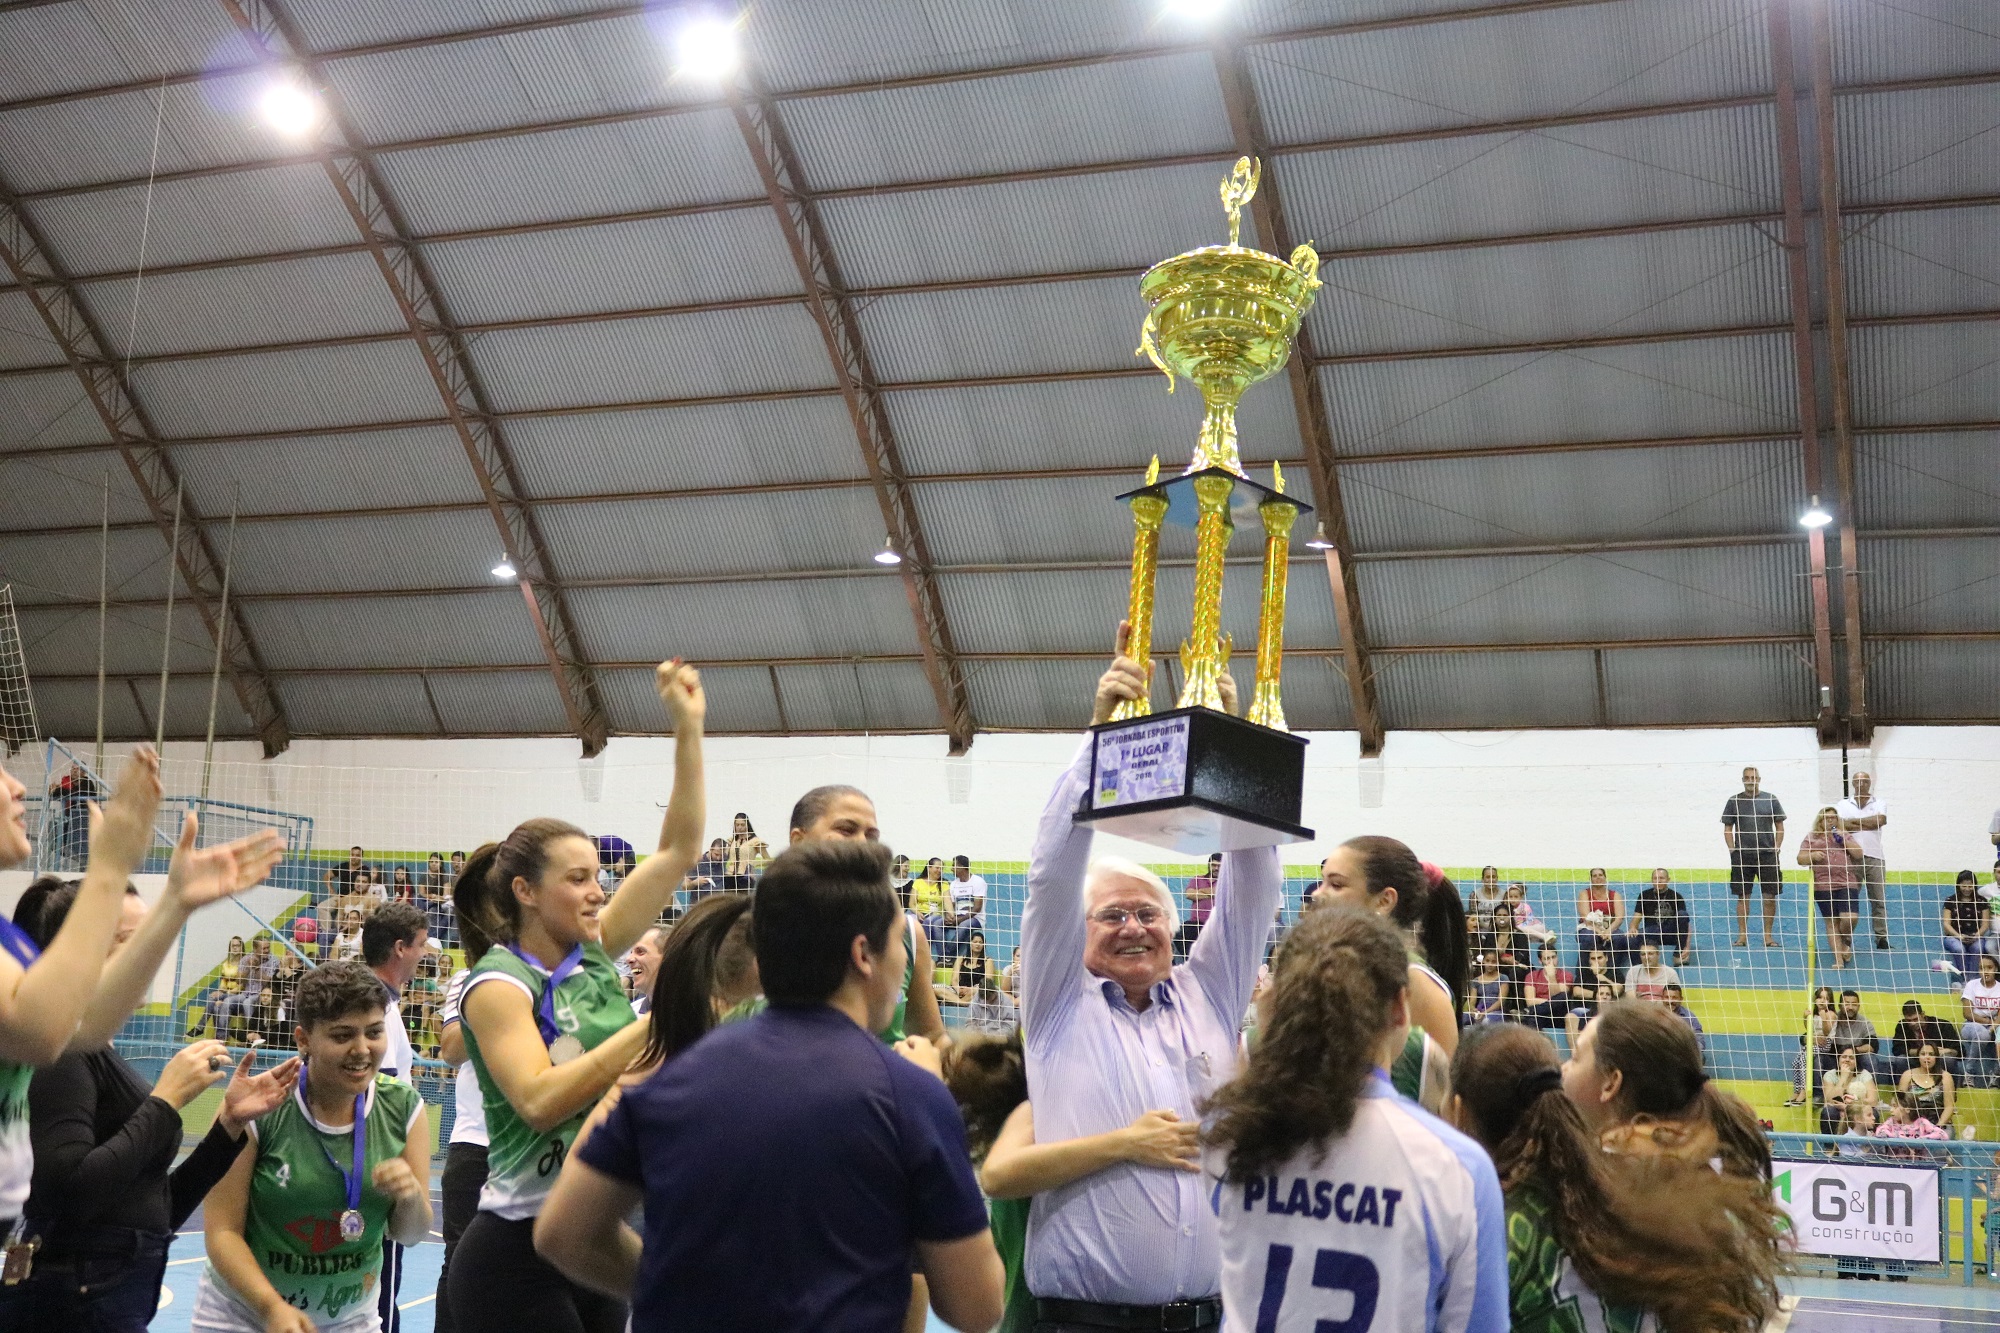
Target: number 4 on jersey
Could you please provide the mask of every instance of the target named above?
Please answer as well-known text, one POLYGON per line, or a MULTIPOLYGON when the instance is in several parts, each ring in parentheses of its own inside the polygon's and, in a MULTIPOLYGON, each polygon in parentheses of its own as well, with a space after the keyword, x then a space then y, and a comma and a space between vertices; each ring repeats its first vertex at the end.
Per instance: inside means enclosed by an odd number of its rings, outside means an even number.
MULTIPOLYGON (((1379 1277, 1375 1264, 1364 1256, 1340 1250, 1324 1249, 1317 1251, 1313 1264, 1312 1285, 1317 1288, 1351 1293, 1352 1310, 1345 1319, 1317 1319, 1312 1333, 1368 1333, 1378 1301, 1379 1277)), ((1266 1274, 1254 1333, 1278 1333, 1280 1314, 1295 1254, 1291 1245, 1273 1244, 1268 1249, 1266 1274)))

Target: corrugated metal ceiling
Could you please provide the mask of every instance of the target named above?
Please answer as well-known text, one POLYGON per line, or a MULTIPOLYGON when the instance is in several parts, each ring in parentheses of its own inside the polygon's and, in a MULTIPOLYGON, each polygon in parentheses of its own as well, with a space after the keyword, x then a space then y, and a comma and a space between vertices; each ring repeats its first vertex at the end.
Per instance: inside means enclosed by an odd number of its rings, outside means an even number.
MULTIPOLYGON (((1609 0, 1485 14, 1467 0, 1242 0, 1248 69, 1291 232, 1330 251, 1310 328, 1388 725, 1496 727, 1803 722, 1815 706, 1806 548, 1792 520, 1806 499, 1765 10, 1741 0, 1609 0), (1680 541, 1704 545, 1549 555, 1467 554, 1463 548, 1680 541)), ((780 222, 734 119, 707 86, 674 75, 662 16, 587 17, 583 0, 278 0, 319 53, 457 322, 519 482, 565 580, 568 604, 584 651, 601 663, 709 659, 715 730, 931 730, 939 723, 902 576, 868 562, 884 537, 881 501, 780 222), (435 39, 554 15, 533 30, 435 39)), ((776 103, 854 305, 981 728, 1071 727, 1125 600, 1130 521, 1114 500, 1156 452, 1175 471, 1191 452, 1200 401, 1136 370, 1140 269, 1225 234, 1214 191, 1236 139, 1204 35, 1137 1, 762 0, 743 21, 748 61, 776 103)), ((220 550, 231 503, 242 506, 233 585, 297 733, 561 732, 566 722, 519 591, 491 578, 501 539, 405 321, 318 164, 260 165, 297 151, 239 113, 257 79, 170 77, 243 61, 244 47, 214 0, 66 0, 0 13, 0 173, 81 289, 116 355, 139 292, 132 385, 176 465, 220 550), (129 82, 107 96, 44 96, 129 82)), ((1836 80, 1945 82, 1838 98, 1864 633, 1870 704, 1893 719, 1989 717, 2000 602, 1992 222, 2000 180, 1984 138, 2000 68, 2000 32, 1979 0, 1908 0, 1832 12, 1836 80)), ((22 293, 0 287, 0 576, 26 605, 43 717, 59 731, 94 725, 97 476, 113 470, 113 672, 135 678, 109 705, 113 732, 149 726, 166 546, 70 371, 22 293)), ((1295 727, 1352 726, 1327 576, 1303 551, 1293 567, 1286 700, 1295 727)), ((1285 459, 1296 490, 1312 489, 1298 407, 1282 378, 1251 390, 1239 419, 1246 460, 1285 459)), ((205 637, 185 610, 169 729, 198 733, 206 716, 205 637)), ((1168 535, 1155 646, 1168 653, 1187 626, 1189 539, 1168 535)), ((648 674, 616 666, 601 674, 616 730, 660 729, 648 674)), ((1245 654, 1255 637, 1256 543, 1239 532, 1223 618, 1245 654)), ((223 731, 248 725, 224 690, 223 731)))

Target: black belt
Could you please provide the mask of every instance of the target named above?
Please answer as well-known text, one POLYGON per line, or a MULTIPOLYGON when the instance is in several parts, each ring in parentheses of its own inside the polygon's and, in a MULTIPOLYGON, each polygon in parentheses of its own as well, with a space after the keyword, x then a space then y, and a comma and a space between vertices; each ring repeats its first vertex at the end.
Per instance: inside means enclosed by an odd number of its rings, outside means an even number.
POLYGON ((1077 1324, 1115 1330, 1145 1330, 1169 1333, 1207 1328, 1219 1325, 1223 1316, 1219 1297, 1180 1301, 1159 1305, 1122 1305, 1035 1297, 1036 1321, 1077 1324))

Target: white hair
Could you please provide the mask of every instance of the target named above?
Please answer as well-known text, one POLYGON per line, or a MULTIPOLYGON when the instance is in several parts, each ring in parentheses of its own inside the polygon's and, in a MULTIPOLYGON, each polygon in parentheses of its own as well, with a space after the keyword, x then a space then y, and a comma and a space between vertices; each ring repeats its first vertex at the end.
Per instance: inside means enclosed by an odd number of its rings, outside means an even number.
POLYGON ((1124 858, 1111 856, 1094 858, 1090 863, 1085 876, 1084 906, 1087 915, 1101 885, 1110 878, 1135 881, 1147 887, 1160 902, 1166 913, 1170 931, 1177 931, 1180 925, 1180 916, 1174 894, 1161 877, 1147 867, 1124 858))

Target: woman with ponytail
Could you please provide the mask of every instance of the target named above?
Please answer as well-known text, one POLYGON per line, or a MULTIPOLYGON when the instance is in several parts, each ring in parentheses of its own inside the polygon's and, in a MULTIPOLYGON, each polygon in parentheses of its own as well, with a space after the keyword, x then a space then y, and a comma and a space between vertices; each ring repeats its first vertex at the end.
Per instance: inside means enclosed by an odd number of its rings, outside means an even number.
POLYGON ((1395 1089, 1435 1112, 1442 1107, 1449 1060, 1459 1038, 1459 1017, 1468 988, 1469 954, 1466 920, 1458 889, 1438 867, 1418 860, 1406 844, 1388 837, 1362 836, 1343 842, 1322 864, 1322 882, 1310 893, 1308 907, 1337 904, 1389 917, 1403 931, 1409 954, 1409 1015, 1412 1030, 1391 1071, 1395 1089))
POLYGON ((469 858, 453 889, 454 905, 465 939, 491 942, 458 992, 463 1046, 480 1088, 488 1139, 488 1175, 474 1216, 451 1257, 448 1296, 454 1326, 483 1333, 619 1333, 627 1322, 622 1304, 570 1282, 534 1252, 533 1227, 587 1113, 645 1049, 649 1023, 635 1016, 614 963, 659 916, 700 854, 704 806, 701 741, 706 704, 697 672, 674 659, 657 667, 656 686, 676 731, 675 777, 656 853, 640 864, 608 902, 598 880, 598 846, 584 831, 556 819, 531 819, 469 858))
POLYGON ((1261 1036, 1243 1071, 1207 1106, 1209 1170, 1220 1178, 1213 1197, 1220 1220, 1223 1300, 1231 1324, 1270 1333, 1310 1333, 1340 1316, 1345 1327, 1437 1330, 1441 1333, 1507 1333, 1503 1201, 1493 1165, 1475 1142, 1392 1091, 1386 1066, 1403 1050, 1409 1023, 1409 978, 1403 935, 1376 913, 1324 908, 1307 914, 1276 954, 1270 983, 1258 998, 1261 1036))
POLYGON ((1704 1073, 1699 1042, 1684 1022, 1660 1004, 1628 998, 1608 1003, 1581 1032, 1563 1071, 1563 1089, 1607 1152, 1646 1157, 1669 1157, 1696 1164, 1719 1160, 1725 1173, 1767 1182, 1771 1174, 1770 1148, 1754 1113, 1737 1095, 1716 1089, 1704 1073))
POLYGON ((1605 1154, 1563 1090, 1563 1072, 1547 1037, 1519 1025, 1503 1024, 1468 1031, 1453 1060, 1450 1119, 1488 1149, 1506 1196, 1510 1317, 1515 1333, 1548 1333, 1585 1328, 1644 1333, 1755 1333, 1777 1309, 1776 1277, 1782 1217, 1762 1182, 1715 1173, 1706 1164, 1605 1154))

